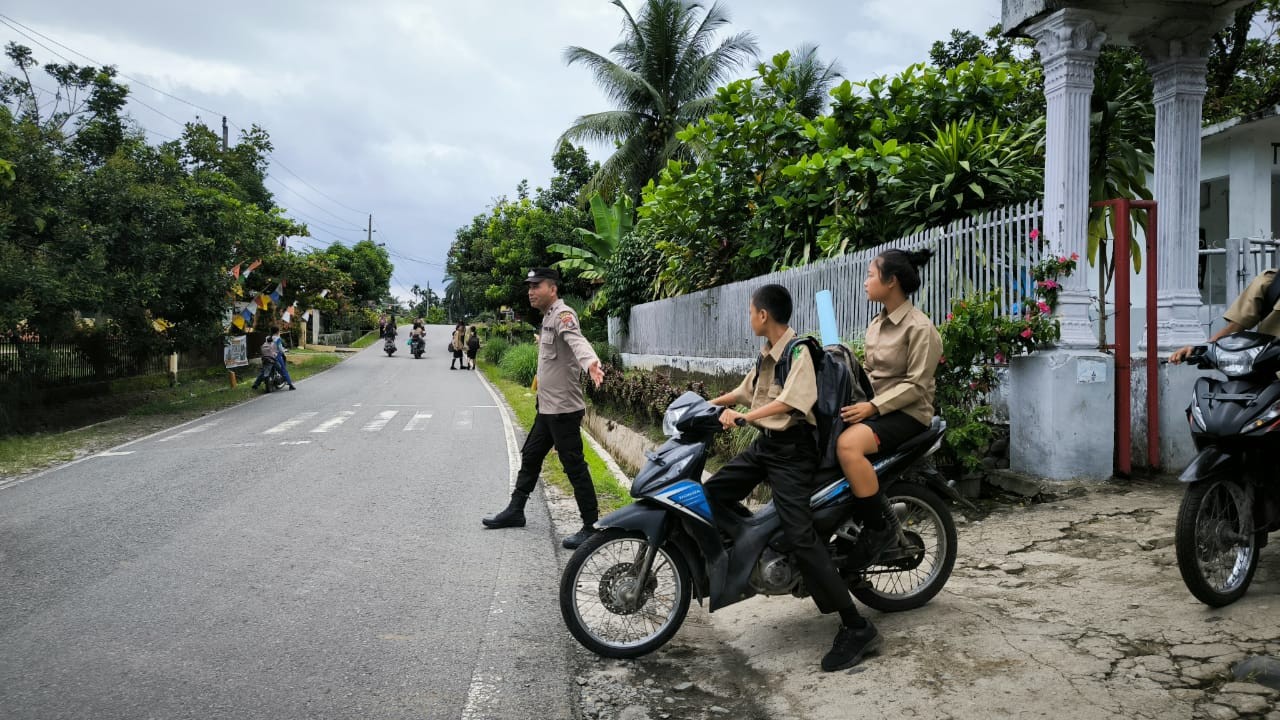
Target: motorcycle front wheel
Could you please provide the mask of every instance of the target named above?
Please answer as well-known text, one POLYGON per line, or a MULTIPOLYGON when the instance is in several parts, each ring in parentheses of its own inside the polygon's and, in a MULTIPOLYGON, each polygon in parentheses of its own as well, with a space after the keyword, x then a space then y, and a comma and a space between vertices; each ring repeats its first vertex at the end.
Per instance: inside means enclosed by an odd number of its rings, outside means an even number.
POLYGON ((1246 486, 1229 479, 1199 481, 1188 486, 1179 510, 1175 534, 1176 555, 1180 572, 1187 588, 1198 600, 1212 607, 1221 607, 1234 602, 1245 594, 1257 568, 1263 533, 1254 530, 1252 494, 1246 486))
POLYGON ((911 482, 899 482, 885 491, 891 506, 905 506, 899 517, 905 542, 890 548, 863 573, 863 582, 852 588, 853 595, 869 607, 884 612, 898 612, 921 607, 940 592, 952 573, 957 551, 957 533, 953 516, 944 501, 923 485, 911 482))
POLYGON ((680 627, 687 613, 691 597, 691 577, 687 562, 679 550, 673 547, 658 547, 647 581, 638 589, 636 574, 649 544, 641 533, 615 529, 598 532, 581 545, 570 559, 563 573, 560 590, 560 608, 568 630, 584 647, 601 656, 611 658, 634 658, 650 653, 665 644, 680 627))

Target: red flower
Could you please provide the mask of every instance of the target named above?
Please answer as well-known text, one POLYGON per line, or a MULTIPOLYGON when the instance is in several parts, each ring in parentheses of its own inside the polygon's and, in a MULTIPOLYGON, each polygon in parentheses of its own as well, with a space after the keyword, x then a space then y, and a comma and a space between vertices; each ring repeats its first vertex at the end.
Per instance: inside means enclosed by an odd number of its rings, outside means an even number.
POLYGON ((1073 252, 1071 255, 1071 260, 1074 261, 1078 261, 1079 257, 1078 253, 1073 252))
POLYGON ((950 321, 954 319, 954 317, 953 313, 948 313, 946 317, 947 320, 950 321))
POLYGON ((1030 231, 1030 239, 1034 241, 1039 239, 1040 235, 1040 231, 1038 229, 1034 229, 1030 231))
POLYGON ((1030 339, 1032 336, 1032 329, 1028 326, 1021 334, 1022 338, 1030 339))

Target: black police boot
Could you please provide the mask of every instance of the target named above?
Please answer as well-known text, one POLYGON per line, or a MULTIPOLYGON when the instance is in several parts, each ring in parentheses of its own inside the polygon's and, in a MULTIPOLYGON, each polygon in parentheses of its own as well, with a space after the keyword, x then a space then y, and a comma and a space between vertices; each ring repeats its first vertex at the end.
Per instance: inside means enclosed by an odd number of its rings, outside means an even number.
POLYGON ((524 507, 527 501, 527 497, 513 494, 507 507, 496 515, 482 519, 482 524, 489 529, 497 529, 511 527, 523 527, 526 523, 524 512, 524 507))
POLYGON ((575 550, 593 535, 597 532, 592 524, 584 524, 582 528, 577 532, 565 538, 562 542, 563 547, 567 549, 575 550))
POLYGON ((881 643, 881 637, 873 623, 864 619, 865 625, 861 627, 852 627, 842 624, 835 637, 832 648, 822 659, 821 666, 823 670, 829 672, 845 669, 858 664, 865 655, 878 649, 881 643))

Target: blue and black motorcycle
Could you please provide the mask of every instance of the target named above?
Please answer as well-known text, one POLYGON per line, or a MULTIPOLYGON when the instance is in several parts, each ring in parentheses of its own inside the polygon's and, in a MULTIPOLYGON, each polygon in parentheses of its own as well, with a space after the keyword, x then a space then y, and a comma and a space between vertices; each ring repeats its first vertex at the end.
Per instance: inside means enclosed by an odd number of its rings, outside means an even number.
MULTIPOLYGON (((652 454, 630 488, 636 502, 599 520, 601 530, 576 550, 563 572, 560 591, 561 612, 570 632, 583 646, 604 657, 634 659, 664 645, 681 627, 692 597, 708 601, 712 612, 757 594, 808 596, 798 569, 789 554, 776 511, 770 502, 753 515, 743 506, 738 513, 712 513, 700 481, 709 444, 720 428, 721 408, 688 391, 668 406, 663 430, 670 439, 652 454)), ((953 494, 936 473, 912 466, 940 448, 946 425, 936 417, 928 430, 888 456, 871 458, 894 514, 898 537, 870 566, 852 567, 850 557, 861 528, 853 519, 850 487, 838 468, 821 473, 818 490, 812 496, 814 522, 820 536, 828 539, 828 552, 856 598, 875 610, 893 612, 919 608, 935 596, 949 579, 956 556, 957 535, 952 513, 936 491, 953 494)))

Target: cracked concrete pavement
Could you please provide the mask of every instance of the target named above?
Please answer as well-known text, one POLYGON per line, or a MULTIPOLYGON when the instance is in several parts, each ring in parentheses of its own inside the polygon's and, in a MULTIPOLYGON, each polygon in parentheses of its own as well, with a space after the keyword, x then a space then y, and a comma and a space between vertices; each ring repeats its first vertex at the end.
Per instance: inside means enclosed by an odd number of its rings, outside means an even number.
POLYGON ((1000 507, 979 520, 969 518, 959 526, 959 553, 954 575, 942 593, 924 608, 896 615, 867 611, 886 639, 880 654, 847 671, 823 674, 817 665, 837 626, 834 617, 820 617, 809 599, 757 597, 709 615, 695 605, 685 626, 669 646, 636 661, 603 661, 581 652, 580 709, 587 718, 676 718, 765 717, 779 720, 841 718, 1187 718, 1280 720, 1280 659, 1266 672, 1235 667, 1248 658, 1280 658, 1280 548, 1267 547, 1249 594, 1229 608, 1212 609, 1196 601, 1183 586, 1174 558, 1173 533, 1182 486, 1133 482, 1089 485, 1043 504, 1000 507))

